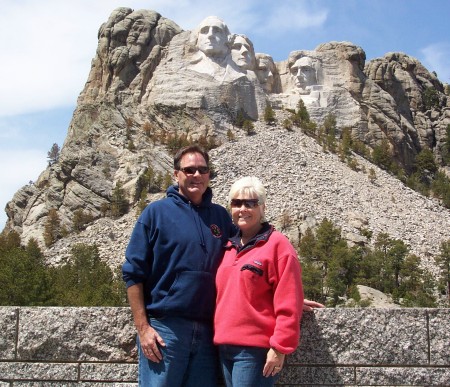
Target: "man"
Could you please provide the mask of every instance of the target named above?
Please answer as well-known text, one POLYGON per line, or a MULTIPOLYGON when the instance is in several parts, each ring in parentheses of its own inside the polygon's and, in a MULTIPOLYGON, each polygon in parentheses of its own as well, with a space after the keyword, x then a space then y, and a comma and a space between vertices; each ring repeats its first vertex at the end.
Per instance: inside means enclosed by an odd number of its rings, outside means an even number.
POLYGON ((259 53, 255 55, 256 59, 256 68, 255 72, 262 87, 266 93, 270 93, 274 92, 275 82, 274 74, 276 73, 276 67, 272 57, 267 54, 259 53))
POLYGON ((298 58, 295 62, 290 68, 290 71, 294 81, 295 86, 300 89, 305 90, 310 86, 317 84, 317 79, 316 70, 313 61, 310 57, 304 57, 298 58))
POLYGON ((197 28, 191 34, 192 43, 194 43, 196 51, 190 60, 189 69, 199 73, 206 74, 215 80, 221 82, 228 77, 227 70, 227 66, 230 53, 229 41, 230 33, 228 27, 222 20, 215 16, 209 16, 203 20, 197 28))
POLYGON ((213 334, 212 325, 216 293, 214 283, 216 271, 222 256, 223 246, 234 230, 230 217, 224 208, 212 202, 212 190, 208 187, 210 176, 208 154, 197 146, 189 146, 180 150, 174 157, 174 176, 177 184, 168 188, 166 198, 149 204, 139 218, 132 233, 126 252, 126 260, 123 266, 123 277, 127 287, 127 293, 138 336, 139 366, 139 384, 154 387, 161 386, 217 386, 217 359, 212 340, 213 334))
POLYGON ((240 34, 233 34, 231 40, 231 56, 233 61, 241 68, 245 70, 253 70, 255 66, 255 55, 253 45, 251 41, 244 35, 240 34))
POLYGON ((199 50, 209 57, 222 60, 229 54, 228 39, 230 33, 226 24, 220 19, 214 16, 209 16, 202 21, 197 29, 198 33, 197 38, 197 46, 199 50))

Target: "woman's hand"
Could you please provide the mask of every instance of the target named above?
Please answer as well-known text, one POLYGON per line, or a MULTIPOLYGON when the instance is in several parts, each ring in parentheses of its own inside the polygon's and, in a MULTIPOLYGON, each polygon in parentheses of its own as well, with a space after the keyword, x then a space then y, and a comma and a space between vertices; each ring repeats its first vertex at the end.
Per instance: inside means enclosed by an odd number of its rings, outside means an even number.
POLYGON ((284 362, 285 358, 285 354, 284 354, 272 348, 267 352, 266 362, 264 366, 263 373, 264 377, 274 376, 280 372, 283 367, 284 362))
POLYGON ((311 311, 315 308, 324 308, 325 306, 323 304, 313 301, 305 299, 304 298, 303 311, 311 311))

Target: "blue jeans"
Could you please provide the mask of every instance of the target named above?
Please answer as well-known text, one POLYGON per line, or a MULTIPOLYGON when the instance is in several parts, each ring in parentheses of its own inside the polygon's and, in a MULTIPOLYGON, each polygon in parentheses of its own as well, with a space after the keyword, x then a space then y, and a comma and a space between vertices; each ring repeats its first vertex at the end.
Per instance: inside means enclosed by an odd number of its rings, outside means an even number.
POLYGON ((266 348, 229 345, 219 345, 219 353, 221 366, 226 385, 228 387, 272 387, 277 379, 277 376, 263 377, 263 370, 266 360, 268 349, 266 348))
POLYGON ((139 386, 164 387, 199 387, 216 387, 218 379, 218 365, 217 350, 213 343, 213 333, 212 324, 173 317, 166 317, 159 319, 150 318, 150 323, 163 339, 167 346, 159 348, 164 359, 158 363, 153 362, 144 356, 138 338, 137 342, 139 357, 139 386))

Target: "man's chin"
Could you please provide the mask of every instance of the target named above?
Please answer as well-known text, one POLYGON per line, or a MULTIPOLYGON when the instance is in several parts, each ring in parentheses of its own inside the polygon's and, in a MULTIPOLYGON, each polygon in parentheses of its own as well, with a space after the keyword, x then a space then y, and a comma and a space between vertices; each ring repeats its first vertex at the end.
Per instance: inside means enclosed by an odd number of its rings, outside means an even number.
POLYGON ((203 194, 205 190, 203 186, 192 186, 188 188, 189 192, 193 193, 197 193, 201 192, 203 194))

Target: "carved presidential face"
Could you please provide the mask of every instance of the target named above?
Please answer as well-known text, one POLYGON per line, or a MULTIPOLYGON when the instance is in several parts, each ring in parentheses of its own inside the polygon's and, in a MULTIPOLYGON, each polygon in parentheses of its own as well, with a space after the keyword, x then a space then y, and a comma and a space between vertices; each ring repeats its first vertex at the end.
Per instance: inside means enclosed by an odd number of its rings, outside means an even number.
POLYGON ((233 40, 231 48, 231 52, 232 60, 240 67, 244 69, 252 69, 254 65, 255 61, 254 56, 254 51, 251 42, 245 37, 240 35, 236 35, 233 40))
POLYGON ((267 55, 261 56, 257 55, 256 71, 255 71, 259 81, 261 85, 266 92, 272 92, 274 84, 275 65, 271 56, 267 55))
POLYGON ((223 56, 227 54, 229 49, 227 44, 229 32, 227 27, 218 17, 207 17, 200 25, 198 31, 197 45, 198 49, 208 56, 223 56))
POLYGON ((317 84, 316 70, 315 70, 312 59, 309 57, 302 57, 293 64, 290 69, 291 76, 293 77, 295 86, 301 89, 305 89, 308 86, 317 84))

